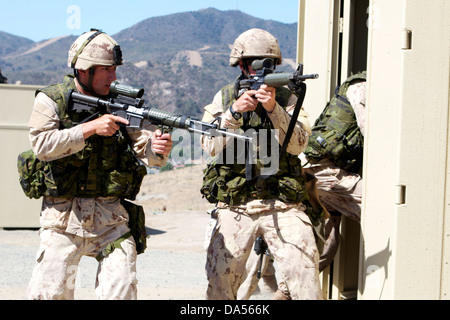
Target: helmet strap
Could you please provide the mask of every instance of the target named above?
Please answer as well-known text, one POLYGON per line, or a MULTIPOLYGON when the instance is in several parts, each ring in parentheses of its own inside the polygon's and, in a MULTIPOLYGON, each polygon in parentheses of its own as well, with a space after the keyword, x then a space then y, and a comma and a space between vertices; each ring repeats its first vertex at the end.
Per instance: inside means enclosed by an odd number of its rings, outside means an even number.
POLYGON ((77 80, 78 84, 82 87, 85 92, 89 93, 94 96, 101 96, 96 93, 95 92, 92 87, 93 77, 95 72, 95 68, 90 68, 89 71, 88 85, 87 86, 80 80, 79 73, 77 69, 74 69, 74 74, 77 80))
POLYGON ((94 92, 93 87, 92 89, 92 84, 95 71, 95 68, 91 67, 90 69, 89 67, 89 72, 88 87, 90 92, 94 92))

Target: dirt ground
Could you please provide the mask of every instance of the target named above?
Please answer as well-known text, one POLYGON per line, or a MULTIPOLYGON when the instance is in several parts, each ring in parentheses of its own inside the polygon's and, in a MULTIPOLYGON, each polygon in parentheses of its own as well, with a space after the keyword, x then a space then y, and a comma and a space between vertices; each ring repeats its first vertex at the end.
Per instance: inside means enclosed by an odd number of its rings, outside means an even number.
MULTIPOLYGON (((138 300, 203 300, 206 292, 207 282, 204 269, 206 254, 204 247, 206 228, 210 218, 206 211, 213 206, 202 198, 199 191, 201 187, 203 164, 146 176, 136 202, 144 206, 149 237, 147 251, 138 256, 137 267, 138 289, 138 300)), ((26 287, 30 278, 39 242, 38 230, 0 230, 0 300, 17 300, 26 299, 26 287)), ((75 298, 79 300, 95 299, 94 288, 97 263, 95 259, 84 257, 79 266, 76 282, 75 298)), ((251 299, 268 299, 271 295, 263 288, 251 299)))

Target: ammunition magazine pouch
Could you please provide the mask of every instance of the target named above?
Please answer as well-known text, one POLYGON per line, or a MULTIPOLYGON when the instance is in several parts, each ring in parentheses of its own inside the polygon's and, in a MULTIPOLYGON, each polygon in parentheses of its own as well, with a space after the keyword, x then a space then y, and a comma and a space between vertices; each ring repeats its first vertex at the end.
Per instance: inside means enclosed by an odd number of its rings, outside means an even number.
POLYGON ((129 153, 127 160, 125 156, 121 159, 125 159, 120 168, 102 171, 98 166, 96 170, 86 169, 87 165, 92 164, 85 161, 78 160, 77 156, 75 155, 49 162, 40 161, 31 149, 19 154, 17 164, 20 184, 26 196, 30 198, 38 199, 43 196, 48 196, 69 198, 74 197, 84 197, 88 198, 97 197, 116 196, 129 199, 134 200, 139 191, 143 178, 147 173, 145 166, 139 164, 135 158, 129 153))
POLYGON ((29 150, 19 154, 18 159, 18 163, 19 181, 22 188, 24 192, 27 197, 32 198, 38 199, 44 194, 46 189, 45 182, 45 176, 44 172, 47 170, 44 163, 37 159, 33 151, 29 150))
POLYGON ((298 203, 308 199, 308 195, 304 187, 305 183, 303 178, 299 158, 294 156, 288 156, 289 160, 280 164, 280 169, 277 175, 266 177, 259 177, 254 181, 248 181, 245 177, 245 165, 226 165, 210 163, 204 171, 203 184, 200 191, 207 200, 212 203, 224 202, 230 205, 238 205, 254 199, 279 199, 284 202, 291 203, 298 203))

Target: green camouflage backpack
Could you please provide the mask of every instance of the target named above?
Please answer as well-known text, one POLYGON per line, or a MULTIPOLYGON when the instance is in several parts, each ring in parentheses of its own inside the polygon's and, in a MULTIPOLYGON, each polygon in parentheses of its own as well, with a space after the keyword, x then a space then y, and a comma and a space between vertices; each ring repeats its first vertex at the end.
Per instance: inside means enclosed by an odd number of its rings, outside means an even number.
POLYGON ((311 162, 316 162, 322 159, 327 158, 341 168, 354 172, 359 172, 362 166, 364 138, 358 126, 353 109, 347 98, 346 93, 348 87, 352 84, 366 80, 366 71, 350 76, 341 86, 336 87, 335 95, 330 101, 316 121, 312 129, 312 133, 309 139, 308 145, 304 152, 311 162))

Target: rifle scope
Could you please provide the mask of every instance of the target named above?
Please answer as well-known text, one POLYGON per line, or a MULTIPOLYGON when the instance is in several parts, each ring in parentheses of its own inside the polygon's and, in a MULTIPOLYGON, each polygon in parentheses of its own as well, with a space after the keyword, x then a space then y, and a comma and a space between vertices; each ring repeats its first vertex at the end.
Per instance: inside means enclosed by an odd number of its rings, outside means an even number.
POLYGON ((251 64, 251 66, 253 70, 261 70, 264 68, 269 69, 273 69, 274 65, 274 60, 270 58, 264 58, 266 59, 254 60, 251 64))
POLYGON ((110 87, 109 92, 113 94, 123 95, 134 99, 142 97, 144 93, 144 89, 142 88, 138 88, 128 85, 121 84, 116 80, 111 83, 110 87))

